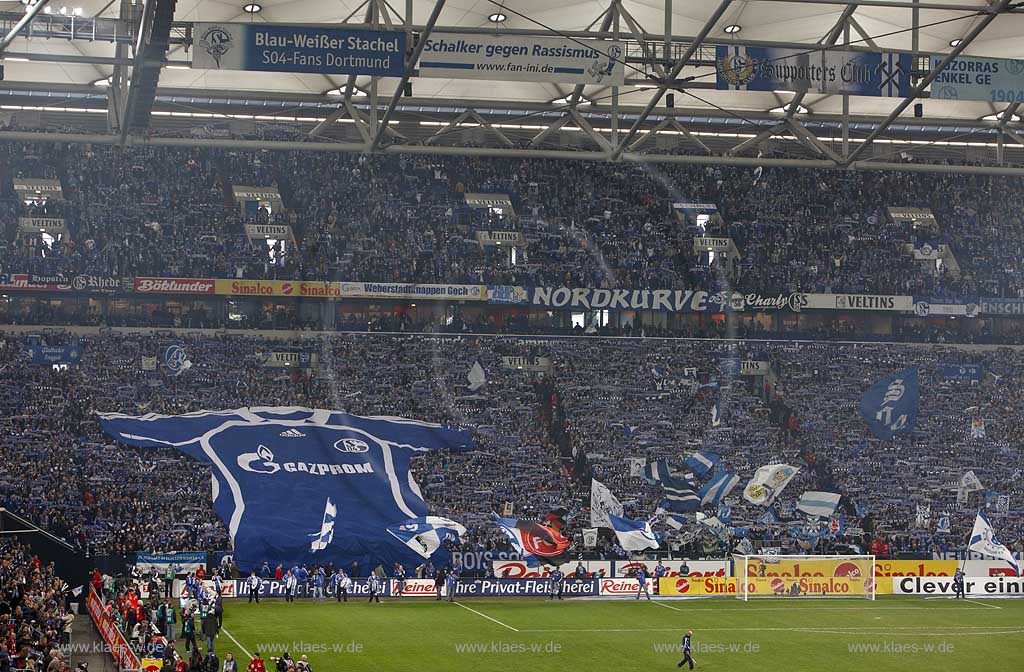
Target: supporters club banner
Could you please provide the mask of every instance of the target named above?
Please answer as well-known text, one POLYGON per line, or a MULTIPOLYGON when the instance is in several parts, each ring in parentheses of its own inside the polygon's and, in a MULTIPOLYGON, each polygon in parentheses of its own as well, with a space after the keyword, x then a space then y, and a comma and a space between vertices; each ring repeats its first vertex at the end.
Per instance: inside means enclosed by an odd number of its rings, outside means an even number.
MULTIPOLYGON (((266 187, 242 185, 232 185, 232 192, 235 199, 239 201, 281 201, 281 196, 277 187, 266 187)), ((247 234, 250 226, 259 227, 263 229, 286 228, 291 228, 281 225, 246 225, 247 234)))
MULTIPOLYGON (((960 56, 956 58, 938 73, 931 86, 931 97, 936 99, 985 101, 1001 103, 1017 103, 1024 102, 1024 60, 969 57, 960 56)), ((943 59, 943 56, 931 56, 931 68, 936 69, 943 59)))
POLYGON ((963 364, 961 365, 946 365, 941 368, 941 378, 945 381, 970 382, 981 382, 983 371, 981 364, 963 364))
POLYGON ((24 198, 62 198, 62 187, 60 181, 56 180, 25 178, 14 178, 13 183, 13 187, 18 196, 24 198))
POLYGON ((40 366, 46 366, 58 364, 81 364, 81 348, 76 345, 30 345, 27 349, 31 357, 33 365, 40 366))
POLYGON ((23 291, 67 291, 72 289, 69 279, 63 276, 43 276, 32 274, 13 273, 9 274, 0 274, 0 290, 23 291))
POLYGON ((194 26, 194 43, 192 67, 196 69, 366 75, 389 77, 400 77, 403 73, 407 39, 405 32, 331 28, 314 26, 271 24, 199 23, 194 26))
POLYGON ((434 33, 428 38, 418 65, 420 77, 432 77, 510 81, 553 82, 570 84, 623 85, 625 80, 624 65, 625 50, 622 43, 611 41, 511 35, 477 35, 434 33))
POLYGON ((414 284, 404 283, 377 283, 344 282, 340 284, 340 295, 345 298, 415 299, 436 300, 480 301, 486 300, 486 287, 479 285, 414 284))
POLYGON ((138 552, 136 556, 136 568, 143 573, 149 573, 155 571, 163 572, 169 567, 179 572, 192 572, 207 565, 207 553, 203 552, 177 553, 146 553, 138 552))
POLYGON ((888 52, 873 52, 828 50, 814 51, 737 45, 716 47, 716 58, 718 65, 717 88, 721 90, 739 90, 762 91, 792 90, 826 94, 842 94, 866 96, 905 97, 910 94, 911 55, 888 52))
POLYGON ((216 281, 212 279, 136 277, 134 281, 134 292, 139 293, 172 294, 214 294, 216 286, 216 281))
POLYGON ((524 305, 530 303, 530 293, 528 288, 520 286, 496 286, 492 285, 487 287, 486 297, 488 303, 492 304, 517 305, 524 305))
POLYGON ((541 308, 585 311, 602 309, 645 310, 686 313, 695 312, 724 312, 743 309, 743 299, 741 295, 722 292, 712 294, 704 291, 684 290, 646 290, 536 287, 531 290, 531 305, 541 308))

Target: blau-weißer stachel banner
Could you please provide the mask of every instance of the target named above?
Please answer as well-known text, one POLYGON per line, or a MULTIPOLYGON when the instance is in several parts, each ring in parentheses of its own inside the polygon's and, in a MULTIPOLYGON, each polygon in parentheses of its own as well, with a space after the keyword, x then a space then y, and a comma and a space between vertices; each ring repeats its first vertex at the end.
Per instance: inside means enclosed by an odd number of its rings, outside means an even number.
POLYGON ((193 69, 369 75, 401 78, 403 73, 407 38, 405 32, 277 24, 199 23, 194 26, 193 69))

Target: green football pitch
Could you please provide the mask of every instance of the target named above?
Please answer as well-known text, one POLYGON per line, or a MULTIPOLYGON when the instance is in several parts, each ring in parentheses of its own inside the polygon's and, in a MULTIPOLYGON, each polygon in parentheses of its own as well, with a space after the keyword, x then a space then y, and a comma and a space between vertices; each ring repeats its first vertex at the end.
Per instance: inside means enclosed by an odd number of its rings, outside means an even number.
POLYGON ((272 671, 269 658, 287 650, 295 660, 305 653, 315 672, 346 670, 488 672, 492 670, 524 669, 537 672, 574 670, 627 671, 674 669, 681 656, 678 643, 686 629, 693 629, 693 655, 700 670, 777 670, 819 672, 878 670, 906 671, 945 668, 1024 670, 1024 599, 959 600, 888 597, 876 601, 820 598, 739 600, 727 599, 633 601, 570 600, 554 602, 533 598, 501 599, 476 598, 450 603, 421 598, 387 598, 380 604, 367 604, 365 600, 318 604, 264 600, 260 605, 228 601, 216 649, 221 655, 230 650, 244 663, 259 649, 272 671))

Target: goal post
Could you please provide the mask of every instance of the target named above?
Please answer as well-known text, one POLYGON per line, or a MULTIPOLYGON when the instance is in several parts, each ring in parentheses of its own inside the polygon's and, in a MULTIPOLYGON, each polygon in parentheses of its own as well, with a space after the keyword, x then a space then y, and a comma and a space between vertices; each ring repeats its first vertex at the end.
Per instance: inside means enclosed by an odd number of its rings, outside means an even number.
POLYGON ((732 573, 736 581, 736 597, 745 601, 757 597, 849 597, 875 600, 876 591, 875 555, 812 555, 732 554, 732 573))

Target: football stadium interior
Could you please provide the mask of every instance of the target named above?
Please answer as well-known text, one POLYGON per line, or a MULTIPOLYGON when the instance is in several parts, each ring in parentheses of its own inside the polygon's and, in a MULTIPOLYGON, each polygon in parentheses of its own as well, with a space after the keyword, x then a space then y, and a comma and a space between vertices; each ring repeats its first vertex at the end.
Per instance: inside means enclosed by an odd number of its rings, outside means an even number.
POLYGON ((261 0, 0 0, 0 672, 262 672, 730 669, 845 670, 1024 669, 1024 452, 1024 1, 1002 0, 261 0))

